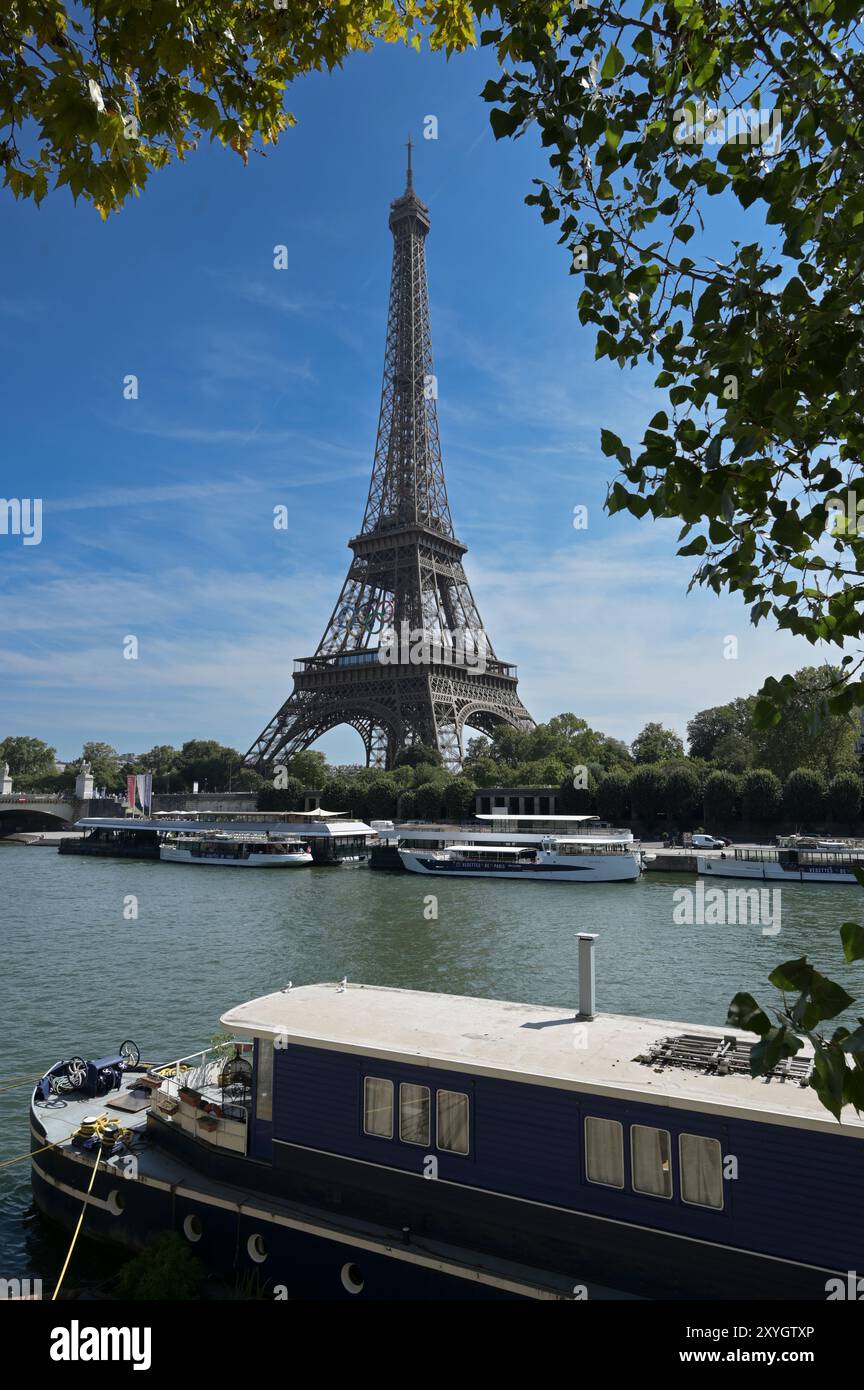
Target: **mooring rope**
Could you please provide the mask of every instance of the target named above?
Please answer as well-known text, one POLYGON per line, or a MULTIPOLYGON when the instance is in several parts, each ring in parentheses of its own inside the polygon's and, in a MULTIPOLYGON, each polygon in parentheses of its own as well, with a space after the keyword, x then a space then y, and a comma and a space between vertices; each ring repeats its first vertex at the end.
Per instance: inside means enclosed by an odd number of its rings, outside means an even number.
POLYGON ((36 1150, 32 1150, 15 1158, 0 1162, 0 1169, 31 1158, 40 1153, 57 1146, 60 1141, 53 1141, 36 1150))
POLYGON ((56 1300, 78 1238, 88 1203, 87 1200, 90 1194, 100 1162, 101 1150, 97 1145, 96 1155, 90 1180, 76 1227, 68 1253, 56 1285, 51 1301, 56 1300))

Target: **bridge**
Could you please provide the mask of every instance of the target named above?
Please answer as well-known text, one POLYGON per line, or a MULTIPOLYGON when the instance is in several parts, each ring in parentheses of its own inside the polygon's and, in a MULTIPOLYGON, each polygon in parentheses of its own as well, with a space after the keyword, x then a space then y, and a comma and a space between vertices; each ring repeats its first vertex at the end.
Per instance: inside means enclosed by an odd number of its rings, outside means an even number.
POLYGON ((37 794, 22 791, 0 795, 0 838, 19 833, 63 829, 69 829, 80 817, 122 814, 122 799, 104 798, 78 798, 72 792, 37 794))

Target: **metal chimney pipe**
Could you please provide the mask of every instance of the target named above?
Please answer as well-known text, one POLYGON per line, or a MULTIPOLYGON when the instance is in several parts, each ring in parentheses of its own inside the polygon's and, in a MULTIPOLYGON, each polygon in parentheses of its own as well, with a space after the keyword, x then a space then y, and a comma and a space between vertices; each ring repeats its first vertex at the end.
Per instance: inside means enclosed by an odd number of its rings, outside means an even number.
POLYGON ((592 1020, 595 1015, 595 944, 598 934, 579 933, 577 937, 578 943, 579 1009, 578 1018, 592 1020))

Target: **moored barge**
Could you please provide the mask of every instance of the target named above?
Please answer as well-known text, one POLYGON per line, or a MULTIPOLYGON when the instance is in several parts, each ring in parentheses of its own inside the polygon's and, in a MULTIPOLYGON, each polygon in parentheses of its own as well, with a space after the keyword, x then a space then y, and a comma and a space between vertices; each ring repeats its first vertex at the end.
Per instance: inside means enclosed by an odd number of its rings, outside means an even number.
POLYGON ((593 1012, 591 938, 585 936, 580 1010, 351 984, 320 984, 278 991, 226 1011, 221 1023, 249 1041, 152 1070, 122 1057, 57 1063, 36 1088, 31 1106, 33 1191, 43 1213, 71 1229, 86 1202, 85 1234, 135 1249, 165 1230, 175 1230, 214 1268, 243 1278, 256 1271, 264 1290, 301 1298, 578 1298, 597 1284, 638 1296, 713 1299, 825 1299, 828 1282, 862 1266, 864 1214, 858 1200, 864 1155, 864 1118, 832 1119, 807 1083, 808 1060, 799 1056, 763 1081, 748 1076, 750 1037, 726 1030, 593 1012), (100 1149, 107 1121, 114 1116, 127 1133, 100 1149))

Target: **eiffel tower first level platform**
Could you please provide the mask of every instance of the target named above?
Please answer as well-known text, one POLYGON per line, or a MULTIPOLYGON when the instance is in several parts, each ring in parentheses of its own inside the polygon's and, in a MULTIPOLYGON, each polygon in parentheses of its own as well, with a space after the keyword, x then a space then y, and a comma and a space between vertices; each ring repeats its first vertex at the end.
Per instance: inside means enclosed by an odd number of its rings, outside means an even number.
POLYGON ((348 724, 360 732, 369 766, 392 767, 403 750, 417 744, 439 749, 445 766, 455 771, 461 766, 466 727, 489 733, 500 723, 529 729, 534 723, 518 696, 516 668, 498 659, 483 625, 462 564, 467 549, 454 535, 445 483, 437 419, 437 385, 433 367, 424 242, 430 226, 428 207, 414 193, 409 140, 407 185, 404 194, 392 203, 389 222, 394 244, 381 406, 371 482, 361 530, 348 544, 354 554, 339 598, 315 655, 295 662, 293 692, 245 756, 246 764, 265 772, 288 761, 336 725, 348 724))

